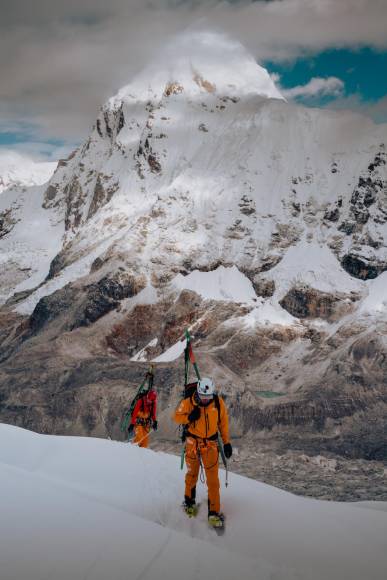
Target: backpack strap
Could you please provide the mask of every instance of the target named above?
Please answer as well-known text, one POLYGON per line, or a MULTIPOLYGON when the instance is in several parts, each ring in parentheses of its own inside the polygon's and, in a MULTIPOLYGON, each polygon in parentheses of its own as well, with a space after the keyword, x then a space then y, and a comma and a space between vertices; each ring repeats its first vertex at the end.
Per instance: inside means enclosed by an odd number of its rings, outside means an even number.
POLYGON ((216 394, 214 394, 214 399, 215 405, 217 409, 218 413, 218 424, 220 420, 220 403, 219 396, 216 394))

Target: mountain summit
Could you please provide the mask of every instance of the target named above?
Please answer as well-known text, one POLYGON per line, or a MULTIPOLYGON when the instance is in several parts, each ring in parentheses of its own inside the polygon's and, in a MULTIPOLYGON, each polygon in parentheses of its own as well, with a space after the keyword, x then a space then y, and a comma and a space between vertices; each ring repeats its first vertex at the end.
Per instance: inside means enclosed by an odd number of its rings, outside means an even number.
POLYGON ((269 98, 283 99, 280 93, 266 70, 258 64, 251 54, 238 42, 222 34, 210 32, 183 33, 168 44, 158 57, 125 87, 120 91, 115 99, 145 99, 154 98, 159 99, 168 92, 176 94, 183 93, 192 98, 198 98, 206 92, 216 94, 220 96, 230 96, 257 95, 269 98))

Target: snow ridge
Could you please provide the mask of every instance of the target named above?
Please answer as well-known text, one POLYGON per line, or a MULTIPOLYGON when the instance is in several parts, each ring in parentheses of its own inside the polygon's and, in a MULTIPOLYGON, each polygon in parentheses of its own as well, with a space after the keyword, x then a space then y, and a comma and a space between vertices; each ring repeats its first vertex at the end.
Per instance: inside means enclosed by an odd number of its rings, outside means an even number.
MULTIPOLYGON (((200 578, 215 580, 255 579, 302 580, 325 580, 330 577, 345 580, 382 580, 387 562, 384 541, 387 513, 375 503, 360 506, 304 499, 232 473, 229 487, 225 490, 221 473, 222 499, 227 519, 226 534, 220 538, 208 528, 204 506, 195 520, 188 520, 178 504, 183 492, 183 475, 179 468, 179 458, 121 443, 91 438, 42 436, 1 423, 0 428, 0 517, 2 578, 27 578, 34 580, 49 577, 58 580, 141 578, 145 580, 200 578), (362 547, 353 551, 353 545, 362 547)), ((197 496, 205 504, 205 489, 199 483, 197 496)))

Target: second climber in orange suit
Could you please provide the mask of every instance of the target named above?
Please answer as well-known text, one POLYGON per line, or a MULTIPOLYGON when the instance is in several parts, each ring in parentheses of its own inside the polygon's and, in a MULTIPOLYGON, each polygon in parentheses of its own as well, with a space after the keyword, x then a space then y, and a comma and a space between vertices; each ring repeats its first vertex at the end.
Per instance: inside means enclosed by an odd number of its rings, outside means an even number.
POLYGON ((220 488, 218 472, 219 464, 218 433, 219 430, 224 446, 225 457, 230 458, 232 454, 232 447, 230 443, 227 408, 221 396, 216 395, 213 381, 208 378, 203 378, 198 382, 197 389, 192 396, 183 399, 178 406, 174 415, 174 420, 178 423, 187 426, 185 455, 186 459, 187 469, 185 480, 185 489, 184 506, 186 510, 195 505, 196 485, 201 463, 205 470, 208 489, 208 516, 210 524, 217 526, 222 518, 220 511, 220 488))
POLYGON ((155 391, 151 389, 139 398, 132 412, 131 423, 129 427, 129 435, 134 429, 135 436, 132 442, 140 447, 148 447, 149 443, 149 434, 152 429, 157 430, 158 425, 156 420, 157 402, 157 395, 155 391))

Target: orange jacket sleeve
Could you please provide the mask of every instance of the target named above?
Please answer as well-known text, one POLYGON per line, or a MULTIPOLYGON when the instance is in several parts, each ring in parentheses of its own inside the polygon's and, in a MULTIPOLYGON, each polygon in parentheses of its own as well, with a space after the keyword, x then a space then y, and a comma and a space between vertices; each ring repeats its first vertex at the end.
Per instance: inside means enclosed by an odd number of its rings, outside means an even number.
POLYGON ((189 423, 188 416, 193 409, 193 404, 190 398, 186 398, 181 400, 174 412, 173 418, 176 423, 185 425, 189 423))
POLYGON ((223 399, 219 396, 220 410, 219 424, 219 429, 223 443, 223 444, 230 443, 229 430, 229 425, 228 414, 226 406, 223 399))

